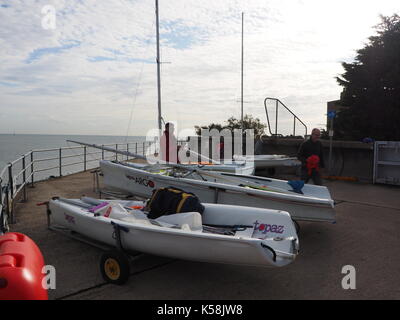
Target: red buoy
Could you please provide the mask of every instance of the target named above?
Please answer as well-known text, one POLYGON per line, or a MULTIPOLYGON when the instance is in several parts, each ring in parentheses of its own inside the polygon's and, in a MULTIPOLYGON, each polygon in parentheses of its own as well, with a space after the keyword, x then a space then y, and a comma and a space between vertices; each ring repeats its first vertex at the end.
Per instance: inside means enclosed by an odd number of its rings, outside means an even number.
POLYGON ((48 295, 47 290, 42 284, 45 274, 42 273, 44 265, 44 260, 40 250, 34 242, 26 235, 18 233, 7 233, 0 236, 0 300, 48 300, 48 295))

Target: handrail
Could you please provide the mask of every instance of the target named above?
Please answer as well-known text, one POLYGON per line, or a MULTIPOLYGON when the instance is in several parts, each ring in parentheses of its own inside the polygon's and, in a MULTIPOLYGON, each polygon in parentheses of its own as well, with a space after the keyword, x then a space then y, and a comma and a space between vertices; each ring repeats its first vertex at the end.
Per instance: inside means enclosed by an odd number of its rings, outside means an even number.
MULTIPOLYGON (((125 143, 114 143, 102 144, 105 146, 114 146, 116 145, 121 146, 125 146, 128 144, 132 144, 143 143, 141 142, 129 142, 125 143)), ((55 148, 43 149, 39 149, 31 150, 37 153, 38 152, 45 152, 58 151, 60 148, 60 147, 55 148)), ((66 147, 61 147, 62 148, 60 149, 66 150, 81 149, 85 148, 81 146, 68 146, 66 147)), ((30 151, 29 153, 26 154, 30 154, 30 151)))
POLYGON ((267 119, 268 125, 268 129, 270 133, 271 136, 275 135, 276 137, 278 134, 278 109, 279 105, 281 105, 288 111, 293 115, 294 122, 293 129, 293 136, 297 135, 296 134, 296 120, 297 120, 304 126, 305 130, 305 135, 303 136, 307 136, 307 127, 302 120, 295 115, 285 104, 278 99, 276 98, 267 97, 266 99, 265 97, 264 103, 267 119), (275 124, 275 134, 272 133, 269 118, 267 105, 267 101, 271 100, 269 101, 275 101, 276 105, 275 124))
MULTIPOLYGON (((104 159, 114 159, 114 155, 109 156, 109 153, 118 153, 111 151, 106 151, 108 155, 98 151, 88 152, 87 147, 79 146, 62 147, 47 149, 36 149, 29 152, 8 163, 0 172, 0 233, 7 231, 8 223, 14 223, 14 218, 13 213, 16 199, 23 190, 23 201, 27 201, 27 192, 26 188, 30 184, 33 188, 35 180, 39 181, 36 175, 40 173, 43 176, 42 172, 58 169, 58 173, 54 176, 63 176, 63 168, 73 166, 78 166, 83 164, 83 168, 78 169, 72 168, 68 174, 87 171, 87 164, 104 159), (57 156, 53 157, 49 154, 44 158, 34 159, 34 153, 39 154, 45 152, 50 153, 57 152, 57 156), (63 151, 71 150, 82 149, 83 153, 80 151, 75 154, 68 153, 63 151), (73 158, 78 160, 70 163, 63 160, 73 158), (54 161, 59 161, 56 166, 54 161), (101 154, 100 158, 97 156, 101 154)), ((136 153, 141 153, 145 156, 146 148, 150 147, 153 142, 145 141, 133 141, 135 142, 117 143, 111 143, 103 144, 103 146, 116 146, 119 151, 128 150, 135 150, 136 153)), ((129 160, 128 155, 126 160, 129 160)))

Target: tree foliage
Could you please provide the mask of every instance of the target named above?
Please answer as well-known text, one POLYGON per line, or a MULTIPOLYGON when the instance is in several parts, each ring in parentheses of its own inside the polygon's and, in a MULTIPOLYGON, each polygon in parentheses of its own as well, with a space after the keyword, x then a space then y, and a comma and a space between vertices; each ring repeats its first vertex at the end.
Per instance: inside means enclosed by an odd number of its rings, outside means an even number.
MULTIPOLYGON (((209 130, 216 129, 220 131, 224 129, 228 129, 232 131, 235 129, 242 129, 242 121, 231 116, 226 122, 228 124, 224 125, 215 123, 212 123, 206 126, 195 126, 196 134, 201 136, 201 129, 207 129, 209 130)), ((245 115, 243 118, 243 130, 252 129, 254 130, 254 135, 263 134, 264 130, 266 126, 260 122, 260 119, 254 118, 250 115, 245 115)))
POLYGON ((378 140, 400 140, 400 17, 396 14, 389 17, 381 16, 382 21, 376 28, 377 34, 370 37, 364 48, 358 50, 354 63, 341 63, 345 71, 336 81, 344 88, 340 104, 347 107, 339 112, 334 124, 335 134, 340 139, 358 140, 368 137, 378 140))

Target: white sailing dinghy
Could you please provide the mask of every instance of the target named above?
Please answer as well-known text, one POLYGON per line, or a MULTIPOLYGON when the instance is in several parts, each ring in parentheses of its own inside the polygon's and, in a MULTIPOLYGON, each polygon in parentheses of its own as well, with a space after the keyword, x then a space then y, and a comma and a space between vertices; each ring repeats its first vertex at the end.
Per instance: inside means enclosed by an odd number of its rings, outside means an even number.
MULTIPOLYGON (((190 169, 200 169, 210 171, 216 171, 234 173, 238 174, 253 175, 256 168, 254 163, 250 157, 248 160, 245 158, 234 160, 236 159, 222 159, 218 161, 214 159, 209 158, 193 150, 186 144, 181 146, 181 147, 187 158, 182 162, 180 164, 190 169)), ((154 163, 159 162, 157 150, 151 150, 152 145, 146 153, 146 159, 154 163)))
POLYGON ((134 251, 187 260, 240 265, 279 267, 287 265, 294 261, 299 249, 299 242, 294 224, 287 212, 265 209, 213 204, 202 204, 205 208, 204 213, 192 212, 181 213, 162 216, 153 220, 148 218, 144 210, 145 202, 140 201, 101 200, 86 197, 79 199, 69 199, 53 198, 49 203, 50 218, 53 224, 65 227, 70 230, 89 238, 111 246, 115 246, 115 224, 124 231, 120 233, 120 240, 124 251, 134 251))
POLYGON ((305 184, 300 193, 294 192, 288 181, 247 175, 238 175, 220 172, 212 172, 196 169, 192 170, 178 166, 162 165, 150 165, 134 163, 123 163, 103 160, 99 162, 103 177, 103 183, 106 187, 146 198, 151 196, 153 189, 172 186, 196 194, 202 202, 225 204, 282 210, 290 213, 293 220, 335 222, 334 203, 327 187, 305 184))
MULTIPOLYGON (((184 146, 184 150, 190 155, 188 162, 181 162, 180 164, 190 169, 199 169, 209 171, 229 172, 230 173, 249 175, 253 175, 255 171, 255 166, 251 159, 249 160, 244 159, 240 160, 227 160, 216 161, 187 148, 188 147, 184 146)), ((154 162, 158 162, 157 157, 153 154, 149 153, 146 155, 146 159, 154 162)))
POLYGON ((290 157, 286 155, 279 155, 273 154, 275 155, 248 155, 244 156, 234 155, 233 157, 235 161, 243 161, 249 163, 253 163, 256 170, 257 169, 262 169, 274 167, 297 167, 301 165, 301 162, 295 157, 290 157))
POLYGON ((255 166, 249 161, 223 161, 222 163, 216 164, 204 162, 196 163, 191 162, 181 164, 188 167, 188 169, 200 169, 208 171, 215 171, 232 173, 236 174, 253 175, 255 171, 255 166))
POLYGON ((200 165, 201 169, 205 170, 225 172, 248 175, 254 175, 255 170, 276 167, 298 167, 302 164, 296 157, 292 157, 285 155, 276 154, 270 155, 233 155, 233 159, 221 159, 220 161, 216 161, 203 156, 191 150, 187 151, 196 158, 200 156, 203 161, 197 164, 195 160, 183 164, 190 166, 200 165))
MULTIPOLYGON (((239 175, 230 173, 205 171, 198 168, 188 168, 182 165, 169 163, 150 165, 149 164, 100 160, 100 166, 103 176, 103 183, 106 187, 148 199, 155 189, 172 186, 196 194, 202 202, 237 205, 288 211, 294 220, 335 222, 334 202, 327 187, 308 184, 304 185, 301 190, 295 189, 288 181, 248 175, 239 175)), ((71 142, 134 157, 141 159, 146 159, 146 157, 129 152, 82 142, 67 140, 71 142)))

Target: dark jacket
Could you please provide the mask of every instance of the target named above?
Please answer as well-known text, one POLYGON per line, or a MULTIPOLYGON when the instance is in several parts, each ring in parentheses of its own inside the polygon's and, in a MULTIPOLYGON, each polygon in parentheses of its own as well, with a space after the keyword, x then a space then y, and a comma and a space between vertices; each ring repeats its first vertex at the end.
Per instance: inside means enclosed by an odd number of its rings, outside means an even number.
POLYGON ((305 167, 307 158, 313 155, 317 155, 320 159, 320 168, 324 168, 325 167, 324 163, 323 150, 322 143, 319 141, 314 142, 310 139, 308 139, 308 140, 302 143, 299 149, 297 158, 302 162, 302 166, 305 167))
POLYGON ((260 138, 255 144, 254 154, 257 155, 262 155, 263 153, 263 149, 264 145, 262 140, 260 138))

